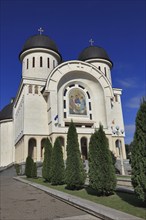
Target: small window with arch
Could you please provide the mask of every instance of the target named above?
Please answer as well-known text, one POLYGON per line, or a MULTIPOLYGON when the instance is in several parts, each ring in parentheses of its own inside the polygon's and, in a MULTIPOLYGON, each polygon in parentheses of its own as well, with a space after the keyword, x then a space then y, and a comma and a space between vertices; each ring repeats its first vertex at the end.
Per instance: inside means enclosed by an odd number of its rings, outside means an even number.
POLYGON ((50 60, 51 59, 47 58, 47 67, 50 68, 50 60))
POLYGON ((28 90, 29 93, 32 93, 32 85, 29 85, 28 90))
POLYGON ((41 56, 40 58, 40 67, 44 66, 43 65, 43 61, 41 56))
POLYGON ((35 85, 35 94, 38 94, 38 87, 39 86, 35 85))
POLYGON ((115 102, 118 102, 118 95, 115 94, 114 96, 115 102))
POLYGON ((29 65, 29 60, 27 58, 27 64, 26 68, 28 69, 29 65))
POLYGON ((33 57, 32 60, 32 66, 34 69, 35 65, 35 57, 33 57))
POLYGON ((53 60, 53 68, 55 68, 55 60, 53 60))

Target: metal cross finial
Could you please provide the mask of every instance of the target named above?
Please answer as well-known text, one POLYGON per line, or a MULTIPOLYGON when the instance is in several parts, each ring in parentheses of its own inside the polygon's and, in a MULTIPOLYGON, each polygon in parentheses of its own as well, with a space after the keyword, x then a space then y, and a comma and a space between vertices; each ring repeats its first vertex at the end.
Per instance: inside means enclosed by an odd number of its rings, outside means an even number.
POLYGON ((37 30, 41 33, 40 34, 41 36, 43 31, 44 33, 44 31, 41 27, 37 30))
POLYGON ((92 37, 89 41, 91 45, 92 47, 94 42, 93 40, 92 37))

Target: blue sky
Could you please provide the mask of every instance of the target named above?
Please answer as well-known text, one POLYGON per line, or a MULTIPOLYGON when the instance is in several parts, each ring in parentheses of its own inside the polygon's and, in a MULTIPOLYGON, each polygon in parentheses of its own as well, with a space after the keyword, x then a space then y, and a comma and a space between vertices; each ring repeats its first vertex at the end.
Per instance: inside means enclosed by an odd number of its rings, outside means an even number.
POLYGON ((126 143, 130 143, 133 137, 135 120, 141 97, 146 95, 146 0, 20 0, 0 0, 1 7, 0 10, 0 45, 1 51, 0 56, 1 60, 0 67, 0 110, 10 102, 11 97, 15 97, 18 89, 21 78, 21 64, 19 61, 18 56, 27 38, 38 33, 37 29, 41 26, 44 30, 44 34, 49 36, 55 41, 64 60, 77 59, 78 55, 85 47, 89 46, 89 41, 92 37, 95 45, 103 47, 107 52, 114 64, 112 72, 113 87, 123 89, 122 101, 126 135, 126 143))

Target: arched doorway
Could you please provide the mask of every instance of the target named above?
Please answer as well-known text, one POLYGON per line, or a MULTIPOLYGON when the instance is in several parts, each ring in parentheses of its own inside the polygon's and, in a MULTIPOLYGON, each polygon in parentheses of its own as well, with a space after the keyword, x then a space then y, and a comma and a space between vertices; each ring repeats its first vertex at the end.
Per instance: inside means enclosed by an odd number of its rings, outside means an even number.
POLYGON ((122 152, 122 150, 121 147, 122 149, 122 144, 121 140, 117 139, 115 142, 115 144, 117 151, 117 152, 119 156, 122 152))
POLYGON ((63 155, 63 159, 65 159, 65 142, 64 137, 60 136, 58 137, 59 139, 61 144, 63 155))
POLYGON ((59 139, 62 147, 64 147, 64 138, 61 136, 59 136, 59 139))
POLYGON ((38 159, 37 158, 37 151, 36 147, 37 149, 36 144, 36 139, 32 138, 30 140, 29 138, 28 147, 28 155, 34 160, 38 159))
POLYGON ((87 160, 88 158, 87 145, 87 138, 86 137, 82 137, 81 140, 81 152, 83 160, 87 160))
POLYGON ((41 141, 41 160, 45 159, 44 158, 44 154, 45 146, 46 138, 43 138, 41 141))

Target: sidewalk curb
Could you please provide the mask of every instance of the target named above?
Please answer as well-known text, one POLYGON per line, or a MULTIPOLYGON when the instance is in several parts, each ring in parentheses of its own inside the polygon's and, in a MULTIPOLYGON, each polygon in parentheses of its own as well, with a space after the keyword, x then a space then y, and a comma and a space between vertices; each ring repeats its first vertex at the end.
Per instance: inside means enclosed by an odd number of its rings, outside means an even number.
POLYGON ((32 186, 45 192, 53 197, 54 197, 73 206, 78 208, 88 213, 100 218, 104 220, 142 220, 142 218, 139 218, 129 214, 113 209, 100 204, 97 204, 93 202, 77 197, 60 191, 52 189, 48 187, 35 183, 29 181, 21 178, 22 177, 13 177, 14 180, 20 181, 24 183, 32 186))

